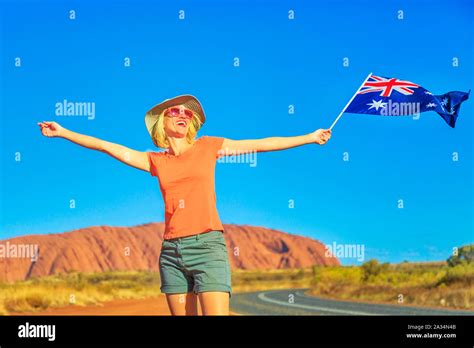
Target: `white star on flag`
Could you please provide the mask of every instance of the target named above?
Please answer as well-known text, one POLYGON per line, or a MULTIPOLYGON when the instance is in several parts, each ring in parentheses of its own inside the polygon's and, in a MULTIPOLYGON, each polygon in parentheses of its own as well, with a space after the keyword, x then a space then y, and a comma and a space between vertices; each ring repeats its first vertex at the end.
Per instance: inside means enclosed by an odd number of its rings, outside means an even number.
POLYGON ((425 91, 425 94, 430 95, 432 95, 432 93, 428 91, 425 91))
POLYGON ((372 99, 372 103, 370 103, 366 104, 370 106, 369 110, 373 108, 375 108, 377 112, 379 108, 385 108, 387 103, 383 103, 382 100, 377 101, 373 100, 372 99))
POLYGON ((427 107, 436 107, 436 104, 434 103, 430 103, 425 106, 427 107))
POLYGON ((448 102, 448 100, 449 99, 445 98, 441 101, 441 105, 446 106, 448 102))

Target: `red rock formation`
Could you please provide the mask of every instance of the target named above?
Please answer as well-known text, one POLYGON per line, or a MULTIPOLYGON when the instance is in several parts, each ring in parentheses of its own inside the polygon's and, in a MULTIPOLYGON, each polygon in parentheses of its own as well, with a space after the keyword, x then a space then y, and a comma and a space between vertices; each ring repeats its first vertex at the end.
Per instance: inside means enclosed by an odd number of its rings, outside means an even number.
MULTIPOLYGON (((11 246, 26 245, 37 245, 40 253, 34 263, 30 258, 0 257, 0 281, 13 281, 73 271, 88 272, 100 272, 112 270, 158 270, 158 260, 164 227, 163 223, 151 223, 132 227, 112 227, 108 226, 92 227, 56 234, 22 236, 6 240, 0 241, 4 251, 7 244, 11 246)), ((339 260, 325 257, 325 247, 319 241, 266 228, 242 225, 225 225, 225 234, 232 269, 272 269, 306 267, 313 265, 339 265, 339 260)))

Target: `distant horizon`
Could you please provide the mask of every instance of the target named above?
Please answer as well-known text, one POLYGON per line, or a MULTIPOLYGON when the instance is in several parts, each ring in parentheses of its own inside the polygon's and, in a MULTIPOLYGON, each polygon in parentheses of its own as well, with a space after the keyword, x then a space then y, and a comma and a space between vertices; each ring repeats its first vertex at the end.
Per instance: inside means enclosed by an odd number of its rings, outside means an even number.
MULTIPOLYGON (((80 227, 58 232, 48 232, 29 234, 17 235, 5 238, 0 240, 1 245, 4 241, 8 241, 15 238, 34 236, 59 235, 65 233, 69 233, 92 228, 108 227, 117 228, 133 228, 147 225, 160 224, 165 225, 164 221, 153 221, 131 225, 95 225, 80 227)), ((375 257, 370 257, 360 261, 349 259, 335 257, 341 262, 341 266, 359 266, 365 262, 374 259, 382 263, 398 264, 403 263, 427 263, 446 262, 450 255, 446 255, 445 259, 425 260, 418 260, 414 261, 408 260, 404 260, 393 262, 381 260, 375 257)), ((261 228, 275 231, 295 236, 308 238, 321 243, 327 248, 331 243, 325 243, 323 240, 319 239, 315 236, 298 234, 298 233, 286 231, 270 227, 246 224, 227 223, 223 222, 224 228, 226 225, 241 226, 247 226, 253 228, 261 228)), ((457 246, 459 247, 472 244, 473 243, 468 243, 457 246)))

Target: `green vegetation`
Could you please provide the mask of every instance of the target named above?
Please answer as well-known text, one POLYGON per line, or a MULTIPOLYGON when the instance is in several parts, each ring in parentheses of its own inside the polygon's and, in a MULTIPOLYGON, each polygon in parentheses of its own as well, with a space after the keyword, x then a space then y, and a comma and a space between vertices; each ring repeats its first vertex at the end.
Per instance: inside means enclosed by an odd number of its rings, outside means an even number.
POLYGON ((375 260, 371 260, 359 267, 340 267, 316 268, 317 275, 313 282, 310 293, 314 295, 323 296, 340 299, 355 300, 395 304, 400 303, 408 305, 474 310, 474 263, 461 263, 452 267, 445 263, 404 263, 392 265, 386 264, 379 265, 375 260))
POLYGON ((361 266, 362 270, 362 278, 363 282, 368 282, 374 279, 382 273, 386 272, 389 268, 389 264, 388 263, 380 264, 377 260, 373 259, 366 262, 361 266))
POLYGON ((447 261, 450 266, 455 266, 460 264, 473 263, 474 261, 474 244, 463 246, 461 247, 456 249, 456 253, 450 257, 447 261))

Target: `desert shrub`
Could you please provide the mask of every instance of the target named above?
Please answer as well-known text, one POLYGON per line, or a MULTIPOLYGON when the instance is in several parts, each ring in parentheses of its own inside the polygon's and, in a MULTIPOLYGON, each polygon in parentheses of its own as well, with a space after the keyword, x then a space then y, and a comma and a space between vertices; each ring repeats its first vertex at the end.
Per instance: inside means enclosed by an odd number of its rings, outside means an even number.
POLYGON ((460 264, 465 263, 471 264, 474 263, 474 244, 470 244, 472 245, 467 245, 459 247, 457 250, 457 254, 450 257, 449 257, 447 261, 449 266, 453 267, 460 264))
POLYGON ((362 275, 362 279, 365 283, 366 282, 374 280, 377 276, 389 269, 389 264, 387 263, 380 264, 377 260, 373 259, 363 263, 361 267, 363 272, 362 275))
POLYGON ((71 288, 75 290, 80 291, 84 289, 84 288, 87 284, 87 282, 83 274, 79 273, 70 273, 66 275, 65 276, 66 285, 71 288))
POLYGON ((464 285, 468 287, 474 286, 474 264, 460 263, 460 264, 448 268, 444 276, 438 281, 438 285, 444 284, 449 285, 457 283, 464 285))
POLYGON ((24 292, 6 299, 5 300, 3 305, 7 311, 29 311, 44 310, 48 308, 51 304, 51 300, 49 296, 45 296, 44 292, 33 292, 35 293, 28 292, 24 292))
POLYGON ((290 279, 293 280, 302 280, 305 276, 305 274, 304 269, 300 269, 298 272, 292 275, 290 275, 290 279))

